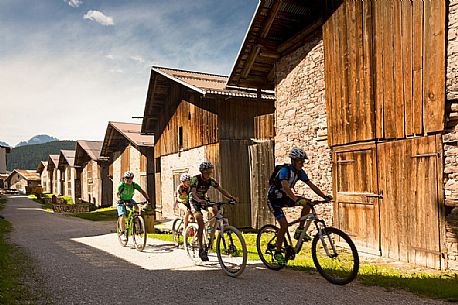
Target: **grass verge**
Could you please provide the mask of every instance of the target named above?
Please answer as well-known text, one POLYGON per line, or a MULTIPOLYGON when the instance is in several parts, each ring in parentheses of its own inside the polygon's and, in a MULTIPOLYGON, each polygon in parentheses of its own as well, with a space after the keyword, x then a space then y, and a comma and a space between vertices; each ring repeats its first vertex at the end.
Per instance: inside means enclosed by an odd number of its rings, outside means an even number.
POLYGON ((117 209, 113 207, 106 207, 108 208, 103 208, 95 210, 90 212, 80 213, 71 214, 69 215, 73 216, 93 221, 116 221, 117 219, 117 209))
MULTIPOLYGON (((51 213, 55 213, 54 212, 52 208, 52 204, 50 203, 43 204, 42 200, 38 199, 36 195, 28 195, 28 199, 29 198, 38 203, 42 205, 42 209, 47 212, 51 213)), ((47 195, 49 194, 43 194, 42 198, 51 198, 52 195, 50 196, 47 195)))
MULTIPOLYGON (((31 282, 37 282, 35 273, 29 257, 22 249, 10 243, 8 237, 11 230, 11 224, 7 221, 0 218, 0 276, 0 300, 0 304, 9 304, 13 305, 20 304, 49 304, 49 298, 42 289, 34 289, 30 286, 31 282)), ((0 210, 5 206, 6 200, 0 198, 0 210)))
MULTIPOLYGON (((451 272, 442 272, 430 271, 414 272, 400 268, 395 268, 381 262, 370 262, 362 261, 357 279, 359 283, 369 286, 378 286, 386 288, 398 288, 407 290, 413 293, 431 298, 441 299, 453 302, 458 302, 458 275, 451 272)), ((306 243, 301 251, 293 261, 289 261, 287 268, 314 274, 317 272, 311 257, 311 243, 306 243)), ((256 234, 248 233, 243 235, 247 245, 248 255, 248 260, 260 260, 256 248, 256 234)), ((171 234, 148 234, 148 237, 173 242, 173 238, 171 234)))

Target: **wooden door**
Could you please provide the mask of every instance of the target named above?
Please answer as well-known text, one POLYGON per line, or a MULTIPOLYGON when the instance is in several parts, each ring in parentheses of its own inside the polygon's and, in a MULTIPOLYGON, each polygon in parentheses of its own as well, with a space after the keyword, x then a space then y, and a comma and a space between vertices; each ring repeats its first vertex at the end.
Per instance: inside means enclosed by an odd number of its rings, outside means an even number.
POLYGON ((410 139, 379 144, 377 150, 379 162, 379 186, 383 194, 383 203, 381 207, 381 236, 382 254, 392 258, 434 268, 441 268, 441 245, 443 241, 441 220, 443 216, 442 165, 442 143, 440 135, 410 139))
POLYGON ((380 213, 379 196, 377 180, 377 164, 376 147, 375 143, 352 145, 333 149, 333 166, 335 198, 334 209, 334 213, 335 225, 350 235, 357 247, 359 251, 367 252, 375 254, 380 254, 380 213))

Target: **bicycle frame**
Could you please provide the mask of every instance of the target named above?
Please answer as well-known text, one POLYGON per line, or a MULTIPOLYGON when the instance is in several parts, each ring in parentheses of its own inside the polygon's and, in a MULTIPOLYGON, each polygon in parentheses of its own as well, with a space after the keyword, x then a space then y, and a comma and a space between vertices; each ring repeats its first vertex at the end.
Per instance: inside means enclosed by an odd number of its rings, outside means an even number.
POLYGON ((212 231, 210 235, 210 239, 206 242, 202 243, 205 244, 207 248, 208 249, 212 250, 213 241, 215 240, 216 234, 216 230, 220 229, 220 234, 224 234, 224 228, 229 225, 227 218, 224 218, 221 208, 217 202, 216 204, 210 205, 208 206, 215 206, 217 207, 217 211, 216 215, 214 215, 206 221, 204 223, 204 228, 203 232, 202 237, 203 238, 207 239, 207 235, 206 233, 208 224, 212 222, 213 219, 216 219, 212 227, 212 231))

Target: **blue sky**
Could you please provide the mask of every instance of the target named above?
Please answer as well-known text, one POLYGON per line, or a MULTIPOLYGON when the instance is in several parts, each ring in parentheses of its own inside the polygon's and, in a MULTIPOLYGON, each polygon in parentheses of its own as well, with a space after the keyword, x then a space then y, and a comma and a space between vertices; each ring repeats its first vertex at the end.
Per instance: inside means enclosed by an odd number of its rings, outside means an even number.
POLYGON ((257 4, 259 0, 105 0, 0 0, 0 140, 14 145, 37 134, 47 134, 62 139, 103 140, 108 120, 116 121, 141 122, 130 117, 142 116, 148 83, 151 64, 221 74, 229 74, 257 4))

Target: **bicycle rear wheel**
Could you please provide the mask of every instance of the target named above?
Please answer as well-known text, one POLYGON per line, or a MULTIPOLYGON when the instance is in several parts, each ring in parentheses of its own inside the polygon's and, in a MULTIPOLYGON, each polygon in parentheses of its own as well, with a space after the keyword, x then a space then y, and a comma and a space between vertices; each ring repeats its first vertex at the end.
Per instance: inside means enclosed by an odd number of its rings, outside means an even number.
POLYGON ((124 247, 127 245, 128 241, 127 226, 126 227, 125 233, 122 233, 121 226, 121 218, 118 217, 116 230, 119 243, 124 247))
POLYGON ((197 233, 198 229, 198 225, 195 223, 191 223, 187 225, 189 226, 185 229, 184 239, 183 243, 187 254, 190 259, 196 262, 200 260, 199 255, 199 243, 197 233))
POLYGON ((224 272, 228 275, 232 277, 236 277, 243 273, 247 263, 247 249, 245 241, 242 235, 239 230, 231 226, 224 227, 224 233, 220 233, 217 238, 216 243, 216 251, 219 262, 224 272))
MULTIPOLYGON (((275 259, 274 256, 276 249, 277 233, 279 228, 271 224, 263 226, 258 232, 256 246, 257 244, 257 251, 260 258, 267 268, 278 271, 286 266, 278 263, 275 259)), ((287 246, 287 240, 285 237, 284 242, 287 246)), ((284 247, 282 247, 282 251, 284 254, 284 247)))
POLYGON ((176 246, 178 247, 183 244, 183 238, 184 222, 182 218, 179 218, 175 219, 172 225, 172 231, 173 239, 175 243, 176 246))
POLYGON ((347 284, 354 280, 357 275, 359 268, 359 256, 354 244, 348 235, 340 230, 332 227, 323 228, 323 235, 321 239, 317 233, 312 242, 312 257, 315 265, 318 271, 325 279, 334 284, 341 285, 347 284))
POLYGON ((144 220, 142 216, 136 216, 133 218, 132 225, 133 239, 136 250, 141 251, 139 252, 143 251, 146 245, 147 237, 147 233, 145 227, 144 220))

